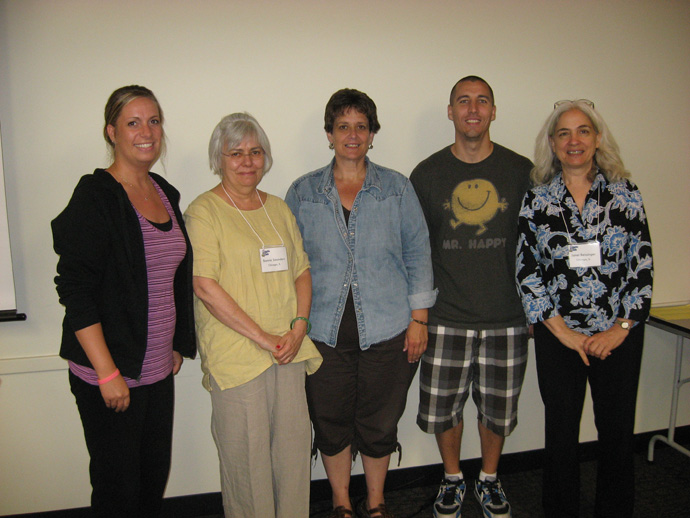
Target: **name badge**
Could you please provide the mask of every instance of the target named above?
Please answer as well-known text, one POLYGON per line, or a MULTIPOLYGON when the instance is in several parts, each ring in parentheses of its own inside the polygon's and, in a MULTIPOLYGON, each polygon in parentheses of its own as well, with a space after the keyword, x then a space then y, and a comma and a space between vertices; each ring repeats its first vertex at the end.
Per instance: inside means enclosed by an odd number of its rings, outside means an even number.
POLYGON ((570 246, 569 261, 569 268, 592 267, 601 266, 601 262, 600 243, 597 241, 592 241, 590 242, 574 244, 570 246))
POLYGON ((278 246, 276 247, 266 247, 260 249, 260 256, 262 272, 264 273, 280 271, 284 271, 288 269, 287 252, 285 246, 278 246))

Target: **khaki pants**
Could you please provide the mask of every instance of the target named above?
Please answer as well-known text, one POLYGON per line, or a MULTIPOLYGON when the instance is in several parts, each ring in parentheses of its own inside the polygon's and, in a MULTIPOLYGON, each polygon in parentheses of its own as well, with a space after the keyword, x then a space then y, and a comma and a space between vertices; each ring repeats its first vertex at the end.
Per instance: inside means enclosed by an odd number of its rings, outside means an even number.
POLYGON ((309 511, 311 430, 305 395, 305 363, 274 365, 256 378, 242 385, 221 391, 211 376, 212 432, 219 453, 222 494, 225 518, 285 518, 308 517, 309 511))

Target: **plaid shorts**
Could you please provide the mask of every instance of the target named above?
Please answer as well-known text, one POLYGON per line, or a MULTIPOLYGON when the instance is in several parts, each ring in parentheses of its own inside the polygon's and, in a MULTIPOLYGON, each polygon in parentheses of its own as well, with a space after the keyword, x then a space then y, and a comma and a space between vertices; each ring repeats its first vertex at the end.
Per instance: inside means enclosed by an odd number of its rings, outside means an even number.
POLYGON ((463 417, 463 410, 472 386, 472 397, 478 412, 478 418, 485 427, 501 436, 508 436, 517 424, 518 401, 526 369, 528 353, 528 328, 524 326, 478 331, 440 326, 429 326, 429 343, 421 362, 420 377, 420 398, 417 423, 422 430, 428 433, 441 433, 459 424, 463 417))

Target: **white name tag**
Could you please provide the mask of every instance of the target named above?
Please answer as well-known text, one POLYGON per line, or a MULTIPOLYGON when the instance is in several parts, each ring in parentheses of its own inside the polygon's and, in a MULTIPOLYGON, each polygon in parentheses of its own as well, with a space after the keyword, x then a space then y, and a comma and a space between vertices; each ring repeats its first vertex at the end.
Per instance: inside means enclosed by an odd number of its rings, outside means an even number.
POLYGON ((591 242, 574 244, 570 246, 569 261, 569 268, 592 267, 601 266, 600 242, 596 241, 591 242))
POLYGON ((284 271, 288 269, 287 252, 285 246, 278 246, 276 247, 266 247, 260 249, 260 256, 262 272, 264 273, 280 271, 284 271))

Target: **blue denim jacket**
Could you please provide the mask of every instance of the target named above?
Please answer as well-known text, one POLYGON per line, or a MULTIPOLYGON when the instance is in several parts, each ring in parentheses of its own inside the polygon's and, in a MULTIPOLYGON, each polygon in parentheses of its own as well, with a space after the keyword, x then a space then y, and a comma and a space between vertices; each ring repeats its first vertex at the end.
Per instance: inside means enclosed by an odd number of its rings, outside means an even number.
POLYGON ((334 347, 348 294, 352 290, 362 350, 402 333, 410 323, 411 310, 433 307, 437 291, 433 289, 433 278, 428 230, 419 201, 409 180, 401 174, 374 164, 366 159, 367 174, 362 188, 356 197, 346 226, 339 195, 334 182, 333 169, 334 163, 300 177, 290 186, 285 199, 295 216, 303 237, 305 250, 310 258, 313 287, 310 337, 334 347))

